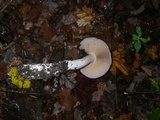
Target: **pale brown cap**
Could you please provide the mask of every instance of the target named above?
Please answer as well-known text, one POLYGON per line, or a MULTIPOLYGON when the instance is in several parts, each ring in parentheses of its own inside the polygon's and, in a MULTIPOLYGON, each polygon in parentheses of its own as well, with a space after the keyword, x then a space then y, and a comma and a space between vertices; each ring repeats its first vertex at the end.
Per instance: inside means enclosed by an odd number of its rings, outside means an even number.
POLYGON ((85 67, 80 70, 81 72, 81 73, 90 78, 97 78, 103 76, 109 69, 111 65, 112 61, 111 54, 107 44, 103 41, 94 37, 88 37, 90 38, 85 38, 85 39, 81 41, 80 46, 79 48, 85 50, 85 51, 87 54, 91 54, 95 55, 96 59, 91 63, 85 67))

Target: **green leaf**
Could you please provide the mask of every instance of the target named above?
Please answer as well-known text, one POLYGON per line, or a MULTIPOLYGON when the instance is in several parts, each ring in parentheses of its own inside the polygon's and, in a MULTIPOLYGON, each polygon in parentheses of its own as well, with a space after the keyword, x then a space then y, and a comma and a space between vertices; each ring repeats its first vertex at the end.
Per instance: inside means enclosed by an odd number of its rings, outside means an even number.
POLYGON ((136 32, 140 38, 142 35, 142 31, 140 26, 137 26, 136 28, 136 32))
POLYGON ((154 108, 150 114, 149 113, 148 120, 160 120, 160 108, 155 108, 155 110, 154 108))
POLYGON ((139 36, 135 35, 137 34, 132 34, 132 39, 136 41, 137 40, 139 40, 139 36))
POLYGON ((154 79, 150 78, 149 80, 150 80, 153 87, 155 87, 159 92, 160 89, 158 84, 154 79))
POLYGON ((140 39, 143 43, 147 43, 147 39, 145 38, 140 38, 140 39))
POLYGON ((141 47, 141 42, 139 40, 134 43, 134 47, 136 51, 136 52, 140 52, 139 51, 141 47))

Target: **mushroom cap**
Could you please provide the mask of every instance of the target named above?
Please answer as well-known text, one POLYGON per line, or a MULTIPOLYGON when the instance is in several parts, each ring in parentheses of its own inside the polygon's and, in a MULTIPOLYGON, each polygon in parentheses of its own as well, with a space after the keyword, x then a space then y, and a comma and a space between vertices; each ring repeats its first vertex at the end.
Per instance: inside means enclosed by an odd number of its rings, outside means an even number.
POLYGON ((81 49, 85 50, 86 53, 90 55, 90 54, 94 55, 96 59, 85 67, 80 70, 81 72, 81 73, 90 78, 97 78, 103 76, 109 69, 111 65, 112 61, 111 54, 107 44, 103 41, 94 37, 88 37, 90 38, 86 38, 81 41, 79 49, 81 49))

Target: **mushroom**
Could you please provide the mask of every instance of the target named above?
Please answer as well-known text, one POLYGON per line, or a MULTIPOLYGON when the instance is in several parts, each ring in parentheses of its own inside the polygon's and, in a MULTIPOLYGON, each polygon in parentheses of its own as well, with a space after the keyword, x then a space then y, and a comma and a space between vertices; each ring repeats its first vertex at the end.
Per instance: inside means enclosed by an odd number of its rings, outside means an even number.
POLYGON ((68 70, 73 70, 80 69, 81 73, 85 75, 86 77, 94 79, 94 78, 98 78, 102 76, 108 71, 110 67, 112 62, 111 55, 110 51, 106 43, 103 41, 94 37, 84 38, 80 43, 80 45, 79 49, 84 50, 88 55, 80 59, 74 60, 67 60, 61 61, 57 63, 50 63, 32 64, 23 64, 19 66, 19 71, 21 75, 30 79, 45 79, 57 74, 58 73, 63 72, 63 69, 68 70))
POLYGON ((110 67, 112 62, 111 55, 110 51, 106 43, 103 41, 94 37, 88 37, 90 38, 86 38, 81 41, 79 49, 83 49, 88 55, 80 59, 71 61, 67 61, 68 63, 68 70, 80 69, 80 72, 89 78, 97 78, 102 76, 108 71, 110 67))

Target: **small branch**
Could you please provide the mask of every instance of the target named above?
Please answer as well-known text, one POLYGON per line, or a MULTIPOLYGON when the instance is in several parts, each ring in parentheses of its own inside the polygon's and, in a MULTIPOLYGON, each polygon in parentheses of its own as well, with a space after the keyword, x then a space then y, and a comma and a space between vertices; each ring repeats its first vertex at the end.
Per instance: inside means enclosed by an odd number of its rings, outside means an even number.
POLYGON ((132 96, 134 98, 143 100, 154 101, 160 101, 160 99, 153 99, 140 97, 136 97, 132 96))
POLYGON ((47 94, 49 93, 37 93, 39 92, 35 93, 25 92, 26 93, 17 91, 12 90, 2 89, 0 89, 0 92, 11 93, 16 94, 29 95, 33 95, 38 96, 47 94))
POLYGON ((0 13, 4 11, 12 1, 13 0, 10 0, 0 11, 0 13))

